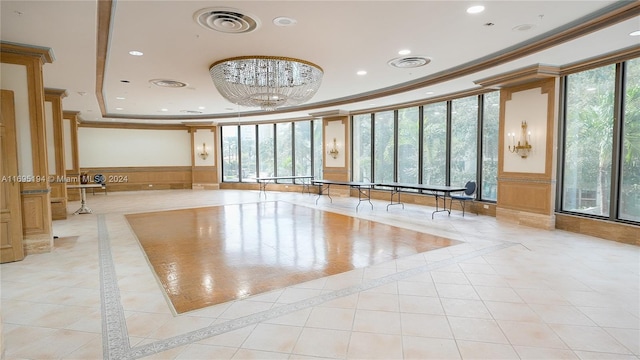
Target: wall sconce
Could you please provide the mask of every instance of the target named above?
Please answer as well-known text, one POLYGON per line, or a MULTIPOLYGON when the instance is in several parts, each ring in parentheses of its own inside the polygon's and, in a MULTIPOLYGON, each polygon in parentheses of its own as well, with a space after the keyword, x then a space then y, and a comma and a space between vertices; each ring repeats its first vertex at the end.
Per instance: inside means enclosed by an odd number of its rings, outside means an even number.
POLYGON ((516 146, 515 139, 515 133, 508 133, 507 135, 511 140, 511 144, 508 148, 510 152, 518 155, 522 158, 527 158, 532 149, 532 147, 530 143, 531 139, 531 132, 526 130, 528 126, 526 121, 521 122, 521 134, 516 146))
POLYGON ((338 156, 339 152, 337 145, 337 142, 335 137, 333 140, 333 146, 327 145, 327 153, 333 157, 335 160, 338 156))
POLYGON ((209 153, 207 151, 206 145, 203 141, 201 148, 199 145, 197 148, 197 155, 204 160, 208 157, 209 153))

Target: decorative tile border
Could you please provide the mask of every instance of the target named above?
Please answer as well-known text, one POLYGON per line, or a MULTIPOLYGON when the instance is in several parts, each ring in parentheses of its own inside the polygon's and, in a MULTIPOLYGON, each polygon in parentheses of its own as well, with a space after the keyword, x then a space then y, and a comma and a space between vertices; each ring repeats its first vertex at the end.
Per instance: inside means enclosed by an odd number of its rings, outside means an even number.
POLYGON ((196 330, 180 335, 133 348, 130 347, 123 308, 120 301, 119 289, 110 247, 110 243, 104 215, 98 215, 98 232, 100 256, 103 332, 103 350, 105 359, 138 359, 189 344, 278 317, 300 310, 316 306, 326 302, 398 281, 477 257, 489 254, 519 244, 513 243, 501 243, 465 254, 399 272, 379 278, 364 281, 360 284, 327 293, 311 298, 288 304, 196 330))
POLYGON ((98 233, 99 255, 101 295, 102 332, 103 340, 103 355, 104 359, 125 359, 127 354, 130 350, 129 338, 123 308, 121 304, 120 296, 117 278, 112 256, 109 236, 104 215, 98 215, 98 233))

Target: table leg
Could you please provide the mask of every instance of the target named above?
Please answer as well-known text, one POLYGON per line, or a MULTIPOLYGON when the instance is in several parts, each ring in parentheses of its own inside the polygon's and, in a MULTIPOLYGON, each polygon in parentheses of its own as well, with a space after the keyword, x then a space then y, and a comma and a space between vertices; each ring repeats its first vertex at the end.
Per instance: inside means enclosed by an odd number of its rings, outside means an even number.
POLYGON ((263 193, 266 199, 267 196, 266 195, 266 181, 258 181, 259 187, 259 197, 261 197, 263 193))
POLYGON ((432 212, 432 219, 434 218, 434 214, 438 212, 443 212, 447 211, 450 216, 450 209, 447 209, 446 206, 446 193, 445 193, 441 195, 437 193, 434 193, 435 198, 436 202, 436 210, 432 212), (443 202, 443 208, 441 211, 439 208, 439 198, 442 198, 443 202))
MULTIPOLYGON (((316 199, 315 203, 317 206, 319 198, 323 195, 324 189, 324 185, 320 183, 319 188, 318 195, 316 199)), ((332 199, 330 195, 329 188, 330 190, 330 184, 326 184, 326 187, 327 195, 329 198, 331 203, 332 203, 332 199)))
MULTIPOLYGON (((302 192, 300 193, 304 194, 306 191, 309 195, 310 193, 310 186, 309 182, 308 182, 304 179, 300 180, 302 181, 301 186, 302 184, 302 192)), ((295 181, 294 182, 295 184, 295 181)))
POLYGON ((400 196, 400 190, 397 188, 395 188, 391 190, 390 204, 387 205, 387 212, 389 208, 389 206, 396 205, 402 205, 402 209, 404 209, 404 205, 401 201, 400 196), (398 201, 394 203, 393 198, 396 193, 398 196, 398 201))
POLYGON ((366 192, 360 186, 356 186, 359 196, 359 201, 356 207, 356 213, 358 210, 358 208, 360 204, 363 200, 367 200, 370 204, 372 209, 373 209, 373 205, 370 200, 370 194, 371 188, 369 187, 365 188, 366 192))
POLYGON ((73 213, 75 214, 73 215, 83 214, 87 214, 92 213, 92 209, 89 208, 86 204, 86 190, 85 188, 81 188, 81 207, 73 213))

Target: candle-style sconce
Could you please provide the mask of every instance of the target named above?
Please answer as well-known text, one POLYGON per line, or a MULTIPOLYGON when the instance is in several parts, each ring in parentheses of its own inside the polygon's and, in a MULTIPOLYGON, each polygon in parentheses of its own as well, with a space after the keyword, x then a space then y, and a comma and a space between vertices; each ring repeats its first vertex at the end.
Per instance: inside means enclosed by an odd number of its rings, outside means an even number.
POLYGON ((339 152, 336 138, 335 139, 334 137, 332 147, 331 145, 327 145, 327 153, 335 159, 338 157, 339 152))
POLYGON ((204 160, 208 157, 209 154, 207 150, 206 143, 203 142, 202 145, 197 147, 197 152, 198 156, 204 160))
POLYGON ((527 158, 532 149, 531 140, 531 132, 527 130, 528 126, 526 121, 521 122, 521 133, 516 145, 515 133, 508 133, 507 136, 510 139, 511 145, 508 146, 508 150, 512 153, 519 155, 522 158, 527 158))

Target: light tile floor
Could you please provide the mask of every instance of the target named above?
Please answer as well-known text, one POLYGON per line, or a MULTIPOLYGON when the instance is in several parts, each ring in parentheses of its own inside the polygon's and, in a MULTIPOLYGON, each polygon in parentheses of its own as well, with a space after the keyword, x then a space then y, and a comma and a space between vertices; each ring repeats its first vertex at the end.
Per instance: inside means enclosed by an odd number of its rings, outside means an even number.
MULTIPOLYGON (((1 312, 5 359, 345 359, 501 359, 640 359, 640 251, 638 247, 562 231, 547 231, 516 226, 484 216, 438 213, 432 221, 428 207, 414 205, 386 210, 386 202, 374 201, 374 210, 363 206, 356 214, 353 198, 320 199, 316 206, 314 196, 291 193, 268 192, 267 198, 350 215, 463 241, 463 244, 416 255, 175 316, 123 215, 129 213, 260 201, 257 191, 206 191, 174 190, 88 195, 88 204, 95 212, 54 222, 55 235, 59 236, 51 253, 27 256, 24 261, 1 265, 1 312)), ((79 204, 71 202, 68 209, 72 213, 79 204)))

